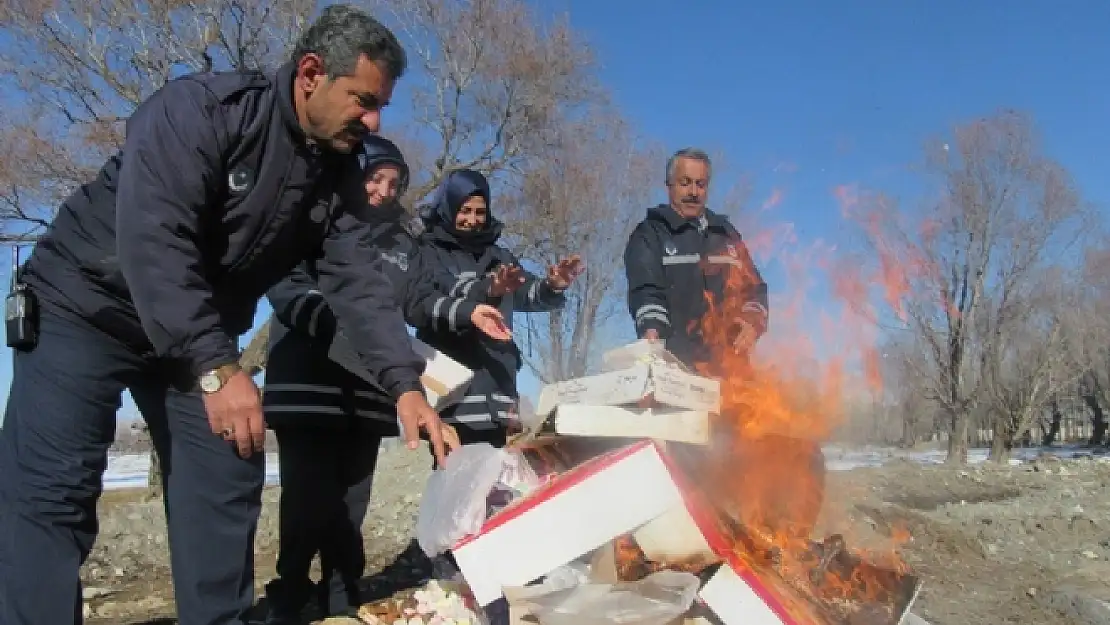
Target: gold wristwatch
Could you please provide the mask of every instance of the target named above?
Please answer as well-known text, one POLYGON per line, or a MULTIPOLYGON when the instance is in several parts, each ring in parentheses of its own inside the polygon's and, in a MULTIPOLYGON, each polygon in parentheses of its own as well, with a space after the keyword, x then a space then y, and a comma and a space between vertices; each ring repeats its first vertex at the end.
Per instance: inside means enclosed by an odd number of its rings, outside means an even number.
POLYGON ((198 381, 198 385, 201 391, 206 394, 211 394, 217 392, 227 383, 230 378, 241 370, 239 363, 229 363, 208 371, 199 376, 198 381))

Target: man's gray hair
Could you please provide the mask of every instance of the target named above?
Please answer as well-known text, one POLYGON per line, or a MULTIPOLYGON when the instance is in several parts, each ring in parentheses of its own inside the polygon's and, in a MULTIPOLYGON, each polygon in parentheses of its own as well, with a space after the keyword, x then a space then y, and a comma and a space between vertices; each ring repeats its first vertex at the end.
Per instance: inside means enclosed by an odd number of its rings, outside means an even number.
POLYGON ((665 184, 669 186, 673 181, 675 168, 679 159, 688 159, 703 162, 706 166, 710 178, 712 174, 712 164, 709 155, 703 150, 691 147, 687 147, 679 150, 669 157, 666 164, 665 179, 665 184))
POLYGON ((320 56, 327 76, 332 78, 353 75, 360 56, 364 55, 372 61, 383 63, 391 79, 398 80, 407 69, 407 55, 393 32, 368 14, 349 5, 339 4, 327 7, 302 35, 293 51, 292 60, 297 63, 305 54, 313 53, 320 56))

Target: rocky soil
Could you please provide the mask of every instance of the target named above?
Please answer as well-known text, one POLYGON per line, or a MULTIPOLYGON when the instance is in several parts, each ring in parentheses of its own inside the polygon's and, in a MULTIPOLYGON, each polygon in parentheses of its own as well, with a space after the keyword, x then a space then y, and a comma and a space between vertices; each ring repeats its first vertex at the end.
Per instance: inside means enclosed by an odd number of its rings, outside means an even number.
MULTIPOLYGON (((883 467, 832 473, 821 530, 843 533, 849 544, 890 556, 895 549, 925 581, 913 611, 934 625, 964 625, 1110 623, 1110 610, 1103 601, 1110 597, 1110 458, 1091 457, 1072 460, 1043 459, 1023 466, 928 467, 897 460, 883 467), (907 530, 912 538, 900 546, 894 545, 892 528, 907 530)), ((100 540, 85 569, 88 623, 140 624, 175 623, 161 503, 142 501, 140 491, 120 491, 105 496, 100 540)), ((365 525, 367 551, 371 572, 386 566, 406 546, 412 534, 421 491, 431 465, 428 454, 390 445, 382 454, 371 510, 365 525)), ((258 590, 272 576, 275 552, 277 489, 267 489, 257 542, 258 590)))

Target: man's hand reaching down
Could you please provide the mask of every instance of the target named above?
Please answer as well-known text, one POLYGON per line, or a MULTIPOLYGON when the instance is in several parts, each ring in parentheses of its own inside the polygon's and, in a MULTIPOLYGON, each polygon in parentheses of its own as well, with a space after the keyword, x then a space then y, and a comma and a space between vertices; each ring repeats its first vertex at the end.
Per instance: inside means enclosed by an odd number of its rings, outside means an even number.
POLYGON ((460 446, 459 437, 452 427, 442 422, 421 391, 408 391, 400 396, 397 403, 397 414, 403 430, 402 434, 409 449, 418 449, 421 430, 428 435, 438 466, 444 466, 446 455, 460 446))
POLYGON ((265 441, 265 426, 259 390, 248 374, 238 370, 217 392, 202 395, 212 432, 235 444, 241 457, 246 458, 255 452, 263 452, 265 441))

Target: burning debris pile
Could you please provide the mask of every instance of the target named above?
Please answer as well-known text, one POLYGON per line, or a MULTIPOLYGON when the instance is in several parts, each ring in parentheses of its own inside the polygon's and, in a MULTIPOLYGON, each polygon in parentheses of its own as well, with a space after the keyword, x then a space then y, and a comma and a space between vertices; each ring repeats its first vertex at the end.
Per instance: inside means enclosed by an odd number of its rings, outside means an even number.
POLYGON ((470 444, 449 457, 445 470, 434 473, 422 504, 416 535, 428 555, 452 554, 474 606, 488 606, 504 597, 509 601, 511 622, 552 625, 620 622, 639 625, 702 623, 774 625, 898 625, 909 610, 921 583, 899 560, 868 561, 835 535, 820 541, 810 539, 825 486, 819 445, 774 431, 751 432, 717 382, 685 370, 657 344, 637 343, 607 354, 603 374, 546 387, 537 410, 542 419, 503 450, 470 444))

